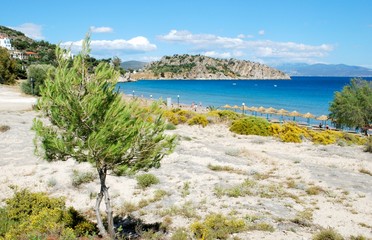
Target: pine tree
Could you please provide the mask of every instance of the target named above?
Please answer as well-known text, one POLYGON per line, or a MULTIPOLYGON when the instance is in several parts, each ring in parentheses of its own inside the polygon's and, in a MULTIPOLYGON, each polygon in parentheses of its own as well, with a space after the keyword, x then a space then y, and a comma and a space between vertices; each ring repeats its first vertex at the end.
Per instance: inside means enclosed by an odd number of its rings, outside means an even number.
POLYGON ((330 112, 329 116, 336 125, 337 127, 341 127, 345 126, 350 127, 357 127, 362 129, 368 127, 372 120, 372 83, 366 80, 360 79, 352 79, 349 85, 346 85, 341 92, 335 92, 334 99, 330 104, 329 110, 330 112))
POLYGON ((38 105, 49 123, 35 118, 33 128, 36 132, 36 148, 43 153, 48 161, 66 160, 71 157, 80 162, 89 162, 96 167, 100 181, 100 190, 96 200, 95 208, 98 227, 101 235, 107 235, 107 230, 110 237, 114 238, 113 213, 111 207, 106 178, 108 173, 128 173, 160 166, 160 160, 174 148, 174 137, 164 134, 165 124, 161 116, 158 105, 152 105, 148 111, 136 102, 124 102, 119 93, 115 91, 118 74, 108 63, 101 63, 95 68, 93 73, 89 74, 85 60, 89 57, 90 38, 88 34, 84 41, 81 52, 74 58, 72 67, 64 56, 63 50, 58 47, 56 51, 58 65, 54 74, 49 76, 45 82, 45 86, 41 90, 41 96, 38 105), (105 201, 108 224, 108 229, 104 227, 99 209, 102 199, 105 201))

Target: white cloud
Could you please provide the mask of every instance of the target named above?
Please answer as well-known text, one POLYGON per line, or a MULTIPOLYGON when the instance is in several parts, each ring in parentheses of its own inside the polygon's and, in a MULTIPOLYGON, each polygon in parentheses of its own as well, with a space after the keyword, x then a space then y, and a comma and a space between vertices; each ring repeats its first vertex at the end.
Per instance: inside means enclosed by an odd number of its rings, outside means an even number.
MULTIPOLYGON (((127 40, 122 39, 110 40, 92 40, 90 45, 93 54, 98 53, 106 52, 107 55, 111 52, 118 52, 129 53, 127 52, 136 53, 141 53, 146 52, 153 51, 157 49, 156 45, 149 42, 147 38, 140 36, 127 40)), ((62 43, 61 46, 67 47, 71 47, 72 51, 79 51, 81 48, 83 40, 73 42, 71 41, 62 43)))
POLYGON ((43 26, 32 23, 25 23, 18 26, 10 27, 11 28, 15 30, 19 31, 23 33, 27 36, 35 40, 42 40, 46 38, 42 35, 42 27, 43 26))
POLYGON ((108 33, 113 32, 113 29, 109 27, 99 27, 91 26, 90 29, 91 32, 96 33, 108 33))
POLYGON ((251 35, 240 34, 236 37, 241 39, 248 38, 255 38, 253 37, 255 36, 251 35))
POLYGON ((262 36, 263 35, 265 34, 265 30, 261 30, 257 33, 262 36))
POLYGON ((218 36, 210 34, 194 34, 189 31, 184 31, 172 30, 167 34, 159 37, 162 41, 187 44, 191 46, 193 50, 198 49, 200 53, 204 53, 213 56, 226 58, 235 57, 241 57, 243 56, 248 59, 256 59, 273 61, 273 59, 281 59, 287 61, 294 61, 298 59, 306 60, 306 62, 325 57, 335 48, 333 46, 328 44, 314 45, 309 45, 301 43, 289 42, 278 42, 267 40, 252 40, 242 39, 243 35, 239 35, 238 37, 234 38, 218 36))

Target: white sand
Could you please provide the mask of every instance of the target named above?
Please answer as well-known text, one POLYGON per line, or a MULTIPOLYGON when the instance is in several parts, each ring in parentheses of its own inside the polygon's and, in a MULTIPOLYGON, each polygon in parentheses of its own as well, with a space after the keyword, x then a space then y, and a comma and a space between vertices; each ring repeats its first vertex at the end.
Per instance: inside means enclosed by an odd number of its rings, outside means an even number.
MULTIPOLYGON (((312 234, 322 228, 333 227, 345 237, 360 234, 372 239, 372 176, 358 172, 362 169, 372 172, 372 155, 364 152, 360 146, 341 147, 336 145, 324 146, 306 142, 301 144, 282 143, 275 139, 255 136, 241 136, 233 134, 223 125, 214 125, 204 128, 199 127, 181 126, 171 132, 180 136, 179 143, 174 153, 164 158, 161 168, 149 171, 159 177, 160 183, 145 190, 137 189, 135 178, 109 176, 107 182, 116 213, 121 212, 124 201, 136 204, 140 201, 151 199, 155 190, 160 189, 167 191, 168 195, 160 201, 154 202, 132 214, 149 222, 162 221, 166 210, 172 221, 171 228, 186 227, 197 219, 173 214, 176 208, 182 208, 202 218, 209 213, 222 213, 248 219, 250 215, 260 217, 257 221, 269 223, 275 228, 275 232, 251 231, 235 234, 242 239, 311 239, 312 234), (252 195, 240 197, 216 196, 216 187, 225 188, 234 186, 248 179, 256 182, 256 186, 252 188, 252 195), (308 222, 308 226, 297 225, 291 220, 306 209, 314 214, 308 222), (209 169, 207 164, 229 166, 241 172, 236 173, 224 171, 218 172, 209 169), (305 190, 312 186, 320 186, 324 191, 317 195, 308 195, 305 190), (189 184, 189 194, 184 188, 189 184)), ((14 186, 29 188, 33 191, 44 191, 53 196, 65 196, 68 204, 92 216, 95 197, 100 185, 97 180, 74 189, 71 177, 73 170, 96 172, 89 164, 77 164, 72 160, 49 163, 35 156, 33 142, 34 132, 30 130, 36 113, 30 109, 36 98, 25 97, 16 89, 0 85, 0 125, 8 125, 11 129, 0 134, 0 199, 2 206, 6 198, 12 196, 14 186)))

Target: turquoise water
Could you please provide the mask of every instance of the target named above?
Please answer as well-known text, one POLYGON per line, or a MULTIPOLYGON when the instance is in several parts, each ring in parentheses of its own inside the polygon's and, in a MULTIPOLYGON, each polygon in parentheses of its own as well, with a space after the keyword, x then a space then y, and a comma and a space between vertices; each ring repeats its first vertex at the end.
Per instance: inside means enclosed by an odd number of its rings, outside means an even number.
MULTIPOLYGON (((305 113, 309 112, 317 116, 330 113, 328 112, 329 104, 333 99, 335 91, 341 91, 343 87, 350 82, 351 77, 292 77, 292 80, 155 80, 143 80, 136 82, 122 83, 118 83, 119 90, 131 96, 134 90, 134 95, 147 98, 160 99, 172 98, 172 102, 176 105, 179 97, 179 102, 186 105, 191 105, 193 102, 197 104, 201 103, 204 107, 209 106, 220 107, 226 104, 242 106, 242 102, 247 106, 253 106, 258 107, 262 106, 266 108, 271 107, 278 109, 282 108, 291 111, 295 110, 301 113, 305 113)), ((368 80, 372 80, 372 78, 367 78, 368 80)))

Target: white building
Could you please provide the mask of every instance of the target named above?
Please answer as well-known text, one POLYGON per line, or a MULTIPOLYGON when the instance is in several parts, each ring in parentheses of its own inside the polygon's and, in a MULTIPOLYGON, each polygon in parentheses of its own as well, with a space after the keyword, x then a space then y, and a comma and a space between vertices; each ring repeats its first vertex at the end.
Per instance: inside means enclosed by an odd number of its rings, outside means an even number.
POLYGON ((14 49, 11 45, 10 39, 6 36, 4 35, 0 35, 0 47, 3 47, 9 50, 14 50, 14 49))

